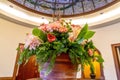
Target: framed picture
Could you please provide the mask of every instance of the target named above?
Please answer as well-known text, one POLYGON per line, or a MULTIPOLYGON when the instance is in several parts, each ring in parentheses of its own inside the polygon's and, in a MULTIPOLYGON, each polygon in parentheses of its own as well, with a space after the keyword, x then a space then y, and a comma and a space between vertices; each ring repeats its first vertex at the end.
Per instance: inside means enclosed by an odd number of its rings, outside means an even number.
POLYGON ((118 44, 113 44, 111 45, 114 59, 115 65, 117 76, 118 79, 116 80, 120 80, 120 75, 119 77, 120 73, 120 43, 116 43, 118 44))

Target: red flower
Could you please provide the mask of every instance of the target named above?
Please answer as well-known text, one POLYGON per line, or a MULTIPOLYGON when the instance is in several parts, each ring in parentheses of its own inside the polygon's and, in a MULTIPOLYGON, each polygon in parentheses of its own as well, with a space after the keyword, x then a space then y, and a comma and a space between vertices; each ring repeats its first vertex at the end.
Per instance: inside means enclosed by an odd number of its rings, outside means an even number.
POLYGON ((47 38, 49 42, 52 42, 56 40, 56 37, 55 36, 51 34, 47 34, 47 38))

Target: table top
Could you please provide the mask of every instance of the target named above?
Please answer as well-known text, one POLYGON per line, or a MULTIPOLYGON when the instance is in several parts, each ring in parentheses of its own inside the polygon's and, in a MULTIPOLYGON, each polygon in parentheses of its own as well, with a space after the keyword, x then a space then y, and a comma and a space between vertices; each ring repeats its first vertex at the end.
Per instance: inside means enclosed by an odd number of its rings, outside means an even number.
MULTIPOLYGON (((43 79, 46 80, 104 80, 102 79, 86 79, 74 78, 63 78, 65 79, 61 78, 63 79, 43 79)), ((26 79, 29 80, 43 80, 39 78, 32 78, 30 79, 26 79)))

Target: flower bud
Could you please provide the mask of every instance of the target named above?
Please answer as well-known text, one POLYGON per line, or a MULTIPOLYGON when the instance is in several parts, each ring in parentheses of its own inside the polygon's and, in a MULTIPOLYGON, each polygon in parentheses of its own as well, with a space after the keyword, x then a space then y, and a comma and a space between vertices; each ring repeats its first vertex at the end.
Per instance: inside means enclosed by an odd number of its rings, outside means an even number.
POLYGON ((93 52, 92 49, 88 49, 88 52, 89 56, 93 56, 93 52))

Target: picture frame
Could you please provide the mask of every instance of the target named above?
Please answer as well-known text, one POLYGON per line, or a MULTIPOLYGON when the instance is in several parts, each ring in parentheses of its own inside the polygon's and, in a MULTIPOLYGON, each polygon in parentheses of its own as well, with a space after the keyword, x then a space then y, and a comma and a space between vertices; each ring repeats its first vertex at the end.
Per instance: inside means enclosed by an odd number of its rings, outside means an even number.
POLYGON ((111 45, 113 54, 114 61, 116 70, 117 77, 118 79, 116 80, 120 80, 120 75, 119 77, 120 73, 120 43, 116 43, 118 44, 113 44, 111 45))

